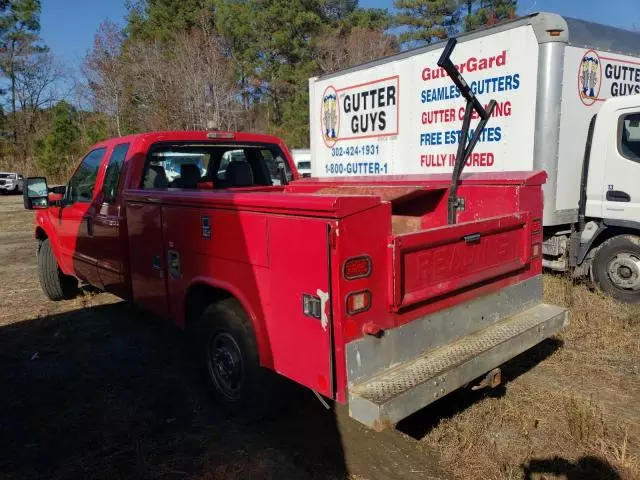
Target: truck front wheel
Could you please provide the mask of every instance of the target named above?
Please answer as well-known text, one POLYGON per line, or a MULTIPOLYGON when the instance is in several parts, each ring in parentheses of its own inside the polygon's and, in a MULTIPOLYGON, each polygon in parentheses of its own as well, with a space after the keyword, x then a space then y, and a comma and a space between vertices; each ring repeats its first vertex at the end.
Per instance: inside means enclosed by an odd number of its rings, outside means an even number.
POLYGON ((255 335, 252 325, 239 302, 231 298, 214 303, 206 308, 192 333, 197 346, 199 359, 208 389, 215 401, 229 413, 241 419, 252 421, 264 416, 273 410, 277 379, 275 373, 260 366, 255 335))
POLYGON ((605 292, 620 301, 628 303, 640 303, 640 238, 633 235, 619 235, 604 242, 595 253, 592 269, 593 278, 597 286, 605 292))
POLYGON ((51 248, 49 239, 45 239, 40 245, 37 254, 37 260, 39 281, 42 289, 49 299, 56 301, 73 298, 77 294, 78 286, 78 282, 76 278, 71 276, 65 275, 60 269, 51 248))

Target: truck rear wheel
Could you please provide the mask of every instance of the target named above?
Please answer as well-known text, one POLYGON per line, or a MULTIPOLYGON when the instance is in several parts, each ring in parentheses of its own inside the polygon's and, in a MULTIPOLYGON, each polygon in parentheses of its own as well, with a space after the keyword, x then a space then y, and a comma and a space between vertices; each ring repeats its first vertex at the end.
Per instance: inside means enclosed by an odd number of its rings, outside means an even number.
POLYGON ((252 325, 239 302, 232 297, 215 303, 206 308, 192 333, 197 346, 199 361, 209 391, 215 401, 229 413, 244 421, 253 421, 265 416, 274 410, 277 375, 273 372, 260 366, 256 339, 252 325))
POLYGON ((628 303, 640 303, 640 238, 632 235, 620 235, 605 241, 596 252, 593 262, 592 271, 594 281, 599 288, 616 299, 628 303))
POLYGON ((39 281, 42 289, 49 299, 56 301, 73 298, 77 294, 78 286, 78 282, 76 278, 71 276, 65 275, 60 269, 51 248, 49 239, 45 239, 41 244, 37 253, 37 260, 39 281))

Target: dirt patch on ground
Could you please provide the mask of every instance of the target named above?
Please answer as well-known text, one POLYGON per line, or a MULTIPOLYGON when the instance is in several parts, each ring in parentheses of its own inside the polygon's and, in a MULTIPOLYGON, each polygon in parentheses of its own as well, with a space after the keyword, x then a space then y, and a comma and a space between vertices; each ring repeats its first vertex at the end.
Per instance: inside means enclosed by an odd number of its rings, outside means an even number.
POLYGON ((640 309, 624 306, 557 277, 545 278, 548 301, 568 305, 572 310, 572 323, 560 338, 546 342, 510 362, 503 370, 510 383, 494 391, 453 393, 403 422, 398 429, 377 434, 350 420, 344 406, 328 412, 311 394, 297 390, 279 417, 251 425, 239 425, 225 418, 205 396, 182 333, 157 319, 139 313, 111 295, 86 292, 71 301, 51 303, 41 294, 37 279, 31 213, 22 210, 20 197, 1 197, 0 202, 0 386, 0 478, 145 478, 244 479, 248 478, 423 479, 589 479, 638 479, 640 395, 640 309))

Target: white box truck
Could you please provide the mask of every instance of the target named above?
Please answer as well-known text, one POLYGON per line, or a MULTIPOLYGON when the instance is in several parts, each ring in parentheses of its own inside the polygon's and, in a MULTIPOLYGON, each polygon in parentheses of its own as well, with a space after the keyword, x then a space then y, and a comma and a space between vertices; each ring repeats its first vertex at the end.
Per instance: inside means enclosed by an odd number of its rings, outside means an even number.
MULTIPOLYGON (((640 94, 640 37, 638 33, 546 13, 537 13, 487 29, 460 36, 452 60, 482 104, 497 101, 493 113, 466 165, 465 172, 546 170, 543 259, 546 268, 588 278, 620 301, 640 302, 640 94)), ((309 80, 312 166, 314 176, 439 173, 452 171, 461 133, 459 125, 464 116, 464 99, 443 68, 436 64, 446 44, 441 42, 309 80)))

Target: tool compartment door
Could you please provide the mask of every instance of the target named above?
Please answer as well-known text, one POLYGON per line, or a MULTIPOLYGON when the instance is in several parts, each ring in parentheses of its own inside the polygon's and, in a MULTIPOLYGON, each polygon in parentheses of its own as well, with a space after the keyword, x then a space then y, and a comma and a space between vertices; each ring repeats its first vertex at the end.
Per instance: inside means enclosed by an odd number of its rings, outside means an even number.
POLYGON ((442 227, 429 230, 394 236, 389 250, 391 307, 396 311, 402 308, 500 277, 524 268, 530 262, 531 237, 527 211, 514 214, 442 227))
POLYGON ((270 308, 266 320, 268 334, 273 356, 274 370, 283 375, 329 397, 333 396, 333 368, 331 307, 330 288, 329 226, 326 220, 282 216, 270 218, 268 226, 270 275, 270 308), (320 302, 319 318, 303 314, 303 298, 306 295, 320 302))

